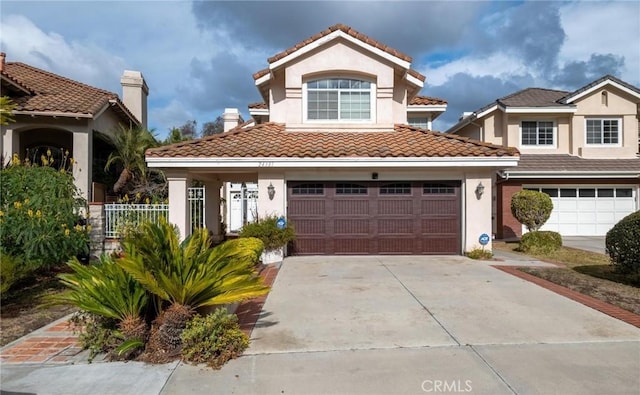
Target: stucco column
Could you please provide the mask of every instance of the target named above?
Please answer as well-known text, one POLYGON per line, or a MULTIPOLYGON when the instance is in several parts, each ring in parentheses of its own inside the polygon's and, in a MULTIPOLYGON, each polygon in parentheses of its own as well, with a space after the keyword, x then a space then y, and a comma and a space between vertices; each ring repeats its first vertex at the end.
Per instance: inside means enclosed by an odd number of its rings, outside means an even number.
MULTIPOLYGON (((465 216, 463 222, 464 226, 463 233, 463 250, 468 251, 482 247, 479 241, 479 237, 483 234, 492 235, 492 171, 485 171, 487 172, 469 173, 465 174, 464 187, 464 208, 463 212, 465 216), (481 188, 483 193, 479 193, 481 188), (480 184, 482 187, 478 188, 480 184)), ((488 250, 492 250, 492 242, 490 237, 489 243, 484 248, 488 250)))
POLYGON ((79 189, 83 197, 90 201, 92 200, 91 191, 92 169, 92 161, 93 134, 90 126, 87 130, 77 131, 73 131, 73 157, 74 161, 73 170, 73 175, 76 185, 79 189))
POLYGON ((168 221, 178 227, 180 240, 183 240, 191 234, 191 228, 190 211, 188 195, 188 188, 192 182, 186 174, 167 174, 168 188, 169 212, 168 221))
POLYGON ((205 195, 205 226, 209 231, 214 242, 218 242, 222 240, 224 235, 222 234, 220 225, 221 219, 220 205, 221 201, 220 196, 220 191, 223 183, 219 181, 204 181, 205 195))

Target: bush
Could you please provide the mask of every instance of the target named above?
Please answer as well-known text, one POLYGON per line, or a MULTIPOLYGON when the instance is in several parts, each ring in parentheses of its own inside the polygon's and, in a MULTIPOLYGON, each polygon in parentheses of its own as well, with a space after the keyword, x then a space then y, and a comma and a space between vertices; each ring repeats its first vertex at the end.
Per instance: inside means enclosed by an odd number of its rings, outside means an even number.
POLYGON ((562 245, 562 239, 559 233, 551 231, 533 231, 523 235, 519 244, 519 250, 522 252, 529 253, 548 254, 558 250, 562 245))
POLYGON ((0 252, 0 296, 3 300, 8 295, 7 293, 11 288, 15 284, 24 278, 30 275, 32 271, 30 267, 23 262, 21 258, 8 255, 0 252))
POLYGON ((607 232, 605 242, 607 251, 613 263, 620 272, 627 275, 631 280, 640 281, 640 211, 636 211, 620 220, 612 229, 607 232))
POLYGON ((239 237, 254 237, 259 239, 263 242, 265 251, 268 252, 276 250, 283 247, 295 239, 295 232, 293 228, 288 222, 284 229, 279 229, 277 226, 278 216, 272 215, 264 218, 259 219, 255 222, 246 224, 239 232, 239 237))
POLYGON ((493 258, 493 254, 491 250, 487 250, 483 248, 474 248, 474 249, 465 253, 466 256, 472 259, 481 260, 488 260, 493 258))
POLYGON ((183 345, 182 352, 184 360, 194 363, 205 363, 210 366, 217 369, 229 360, 238 356, 248 347, 249 339, 240 329, 235 315, 229 314, 225 308, 218 308, 215 312, 204 317, 196 315, 188 322, 181 336, 183 345))
POLYGON ((553 209, 553 204, 548 194, 542 192, 527 190, 523 190, 513 195, 511 202, 511 210, 513 215, 521 224, 525 225, 530 232, 538 230, 548 220, 553 209))
POLYGON ((59 170, 49 166, 38 166, 22 162, 15 156, 10 166, 0 170, 0 245, 3 252, 39 267, 47 268, 65 262, 71 257, 88 252, 88 228, 80 224, 84 221, 79 214, 88 212, 85 200, 81 198, 71 174, 63 167, 59 170))

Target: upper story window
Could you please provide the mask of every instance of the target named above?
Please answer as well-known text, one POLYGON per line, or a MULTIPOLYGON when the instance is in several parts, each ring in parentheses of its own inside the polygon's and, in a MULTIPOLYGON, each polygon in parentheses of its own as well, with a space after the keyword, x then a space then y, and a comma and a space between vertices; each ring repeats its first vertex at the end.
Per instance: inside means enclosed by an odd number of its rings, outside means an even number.
POLYGON ((551 121, 522 121, 521 126, 521 146, 542 147, 553 147, 555 143, 554 123, 551 121))
POLYGON ((349 121, 368 121, 372 120, 372 100, 375 84, 363 80, 344 78, 327 78, 323 79, 313 80, 306 83, 306 119, 314 121, 316 120, 349 121))
POLYGON ((620 135, 621 128, 620 119, 586 119, 586 143, 589 145, 619 145, 621 140, 620 135))
POLYGON ((408 125, 424 129, 429 129, 429 121, 427 117, 409 117, 408 120, 408 125))

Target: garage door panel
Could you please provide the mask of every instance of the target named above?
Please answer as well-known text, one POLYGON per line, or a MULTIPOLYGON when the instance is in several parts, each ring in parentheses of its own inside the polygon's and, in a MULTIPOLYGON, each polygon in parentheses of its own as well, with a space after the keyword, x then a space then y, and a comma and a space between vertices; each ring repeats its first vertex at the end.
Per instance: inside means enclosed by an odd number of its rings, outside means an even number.
POLYGON ((292 254, 459 254, 461 239, 460 211, 461 207, 459 182, 439 183, 429 183, 429 188, 423 189, 426 183, 420 182, 393 183, 374 181, 353 184, 341 182, 299 182, 289 181, 288 218, 296 230, 297 238, 292 244, 292 254), (293 194, 299 190, 308 190, 308 194, 293 194), (300 185, 314 185, 313 189, 305 189, 300 185), (322 190, 322 196, 310 194, 322 190))
POLYGON ((334 214, 339 215, 369 215, 369 207, 370 207, 368 199, 337 199, 333 201, 334 209, 334 214))
POLYGON ((336 236, 345 235, 367 235, 372 232, 370 220, 368 218, 364 219, 334 219, 334 233, 336 236))
POLYGON ((377 220, 377 229, 379 235, 400 234, 410 234, 414 233, 414 218, 407 218, 405 219, 381 219, 377 220))
POLYGON ((395 200, 378 200, 378 208, 377 215, 412 215, 414 211, 413 208, 413 200, 404 200, 406 199, 399 200, 393 199, 395 200))
POLYGON ((592 198, 588 199, 582 199, 578 200, 577 209, 577 211, 581 212, 590 211, 595 211, 596 207, 596 201, 592 198))

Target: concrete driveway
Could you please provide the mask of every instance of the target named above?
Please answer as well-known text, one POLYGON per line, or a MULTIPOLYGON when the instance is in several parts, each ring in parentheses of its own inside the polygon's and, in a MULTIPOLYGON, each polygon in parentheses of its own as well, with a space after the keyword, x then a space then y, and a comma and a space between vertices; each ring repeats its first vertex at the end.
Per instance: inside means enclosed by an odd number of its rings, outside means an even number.
POLYGON ((575 248, 598 253, 606 254, 605 241, 605 236, 563 236, 562 238, 564 246, 575 248))
POLYGON ((252 344, 244 356, 216 371, 185 365, 179 366, 168 381, 162 393, 231 393, 284 394, 304 393, 375 394, 466 392, 477 394, 640 394, 640 329, 615 319, 480 262, 460 257, 294 257, 285 260, 252 336, 252 344))

